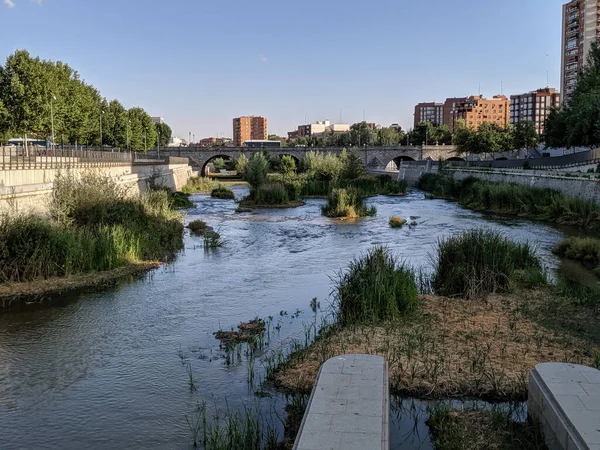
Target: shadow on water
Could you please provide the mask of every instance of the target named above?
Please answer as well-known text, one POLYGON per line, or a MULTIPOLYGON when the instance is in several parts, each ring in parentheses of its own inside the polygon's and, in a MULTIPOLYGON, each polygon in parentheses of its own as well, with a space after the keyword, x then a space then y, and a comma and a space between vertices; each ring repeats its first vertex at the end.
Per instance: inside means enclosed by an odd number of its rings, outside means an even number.
MULTIPOLYGON (((319 319, 311 311, 310 302, 315 296, 324 308, 329 303, 332 276, 372 245, 385 244, 415 267, 428 265, 437 239, 474 227, 495 227, 517 240, 535 242, 546 267, 555 271, 561 262, 550 250, 564 235, 553 227, 517 219, 505 224, 440 200, 425 200, 422 192, 414 191, 403 197, 372 197, 366 203, 377 207, 378 215, 354 223, 333 221, 320 216, 323 200, 309 199, 304 207, 284 210, 257 210, 251 213, 235 213, 236 203, 200 195, 193 196, 195 206, 187 212, 186 221, 201 219, 219 228, 227 245, 206 253, 201 238, 186 234, 184 251, 169 265, 152 272, 146 277, 108 289, 60 296, 59 306, 0 315, 0 448, 97 449, 132 448, 157 449, 189 449, 189 432, 185 419, 201 399, 218 408, 243 409, 243 405, 255 405, 281 429, 284 398, 268 389, 260 397, 255 394, 268 369, 268 358, 295 340, 304 341, 305 325, 319 319), (255 317, 271 318, 270 339, 251 359, 244 354, 229 360, 213 333, 220 329, 228 330, 255 317), (411 226, 393 230, 387 224, 391 215, 411 218, 411 226), (193 374, 196 389, 190 393, 187 366, 193 374), (248 384, 249 372, 254 373, 254 386, 248 384)), ((427 403, 415 401, 397 402, 392 417, 392 437, 396 449, 401 442, 414 442, 416 448, 431 448, 425 420, 427 403), (415 426, 414 413, 419 411, 415 426)), ((237 199, 248 193, 245 187, 233 186, 237 199)))

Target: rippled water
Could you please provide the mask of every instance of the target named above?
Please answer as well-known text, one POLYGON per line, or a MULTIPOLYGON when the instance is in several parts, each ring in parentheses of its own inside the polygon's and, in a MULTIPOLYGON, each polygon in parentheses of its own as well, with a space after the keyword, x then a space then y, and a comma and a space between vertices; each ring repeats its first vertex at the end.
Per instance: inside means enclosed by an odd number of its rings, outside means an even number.
MULTIPOLYGON (((256 316, 275 316, 274 323, 281 321, 281 332, 269 343, 272 350, 293 337, 304 338, 302 323, 313 319, 309 303, 314 296, 327 305, 332 277, 352 259, 375 244, 385 244, 416 266, 427 266, 435 242, 440 237, 478 226, 499 228, 516 240, 535 242, 547 267, 556 268, 560 261, 549 251, 562 237, 562 233, 550 227, 527 221, 486 217, 443 201, 427 200, 417 190, 404 197, 374 197, 367 202, 377 206, 378 216, 352 223, 329 220, 320 216, 321 200, 310 200, 301 208, 236 215, 234 202, 195 196, 196 207, 188 212, 187 220, 201 218, 218 228, 227 241, 225 247, 205 253, 200 237, 186 236, 186 250, 171 264, 141 279, 106 291, 74 295, 49 308, 0 315, 0 448, 97 449, 185 449, 191 446, 184 415, 191 412, 199 397, 219 406, 239 407, 242 403, 273 412, 277 423, 283 402, 280 397, 258 399, 248 387, 246 361, 228 367, 212 333, 221 328, 228 329, 256 316), (416 218, 417 226, 391 230, 387 222, 391 215, 416 218), (178 355, 180 348, 197 379, 198 392, 190 394, 186 372, 178 355)), ((392 440, 395 448, 410 438, 412 448, 431 448, 427 430, 421 419, 416 425, 408 408, 400 408, 392 418, 392 440)), ((235 187, 237 197, 245 195, 245 187, 235 187)), ((264 368, 257 362, 255 371, 259 377, 264 368)))

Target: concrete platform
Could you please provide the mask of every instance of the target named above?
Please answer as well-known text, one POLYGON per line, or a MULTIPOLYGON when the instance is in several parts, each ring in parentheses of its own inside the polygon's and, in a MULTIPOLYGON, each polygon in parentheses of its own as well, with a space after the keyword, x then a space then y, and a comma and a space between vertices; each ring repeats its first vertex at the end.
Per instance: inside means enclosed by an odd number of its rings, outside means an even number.
POLYGON ((542 430, 547 444, 550 450, 600 450, 600 371, 586 366, 562 363, 542 363, 530 372, 528 408, 530 416, 541 424, 542 430))
POLYGON ((365 355, 342 355, 326 361, 321 367, 293 448, 299 450, 389 450, 389 390, 387 362, 379 356, 365 355))

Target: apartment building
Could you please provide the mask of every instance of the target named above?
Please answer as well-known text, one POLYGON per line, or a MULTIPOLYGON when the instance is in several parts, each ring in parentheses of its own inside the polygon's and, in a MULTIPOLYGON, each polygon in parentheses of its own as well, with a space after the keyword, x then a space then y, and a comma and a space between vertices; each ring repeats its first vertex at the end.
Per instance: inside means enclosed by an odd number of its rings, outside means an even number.
POLYGON ((350 125, 346 124, 332 124, 327 118, 326 120, 304 125, 299 125, 296 131, 288 132, 288 139, 295 139, 301 137, 309 137, 329 133, 346 133, 350 131, 350 125))
POLYGON ((452 98, 447 98, 443 105, 443 124, 447 126, 453 133, 456 128, 456 121, 458 118, 458 104, 462 103, 467 101, 468 97, 456 97, 452 98))
POLYGON ((513 124, 523 121, 529 121, 533 123, 538 134, 542 135, 544 132, 545 121, 552 108, 557 108, 560 104, 560 94, 553 88, 545 88, 519 95, 511 95, 510 100, 510 123, 513 124))
POLYGON ((429 122, 433 124, 440 125, 444 123, 444 104, 440 103, 431 102, 429 103, 420 103, 415 106, 414 119, 414 127, 416 128, 419 123, 429 122))
POLYGON ((268 122, 266 118, 258 116, 245 116, 233 119, 233 145, 239 147, 243 146, 244 142, 251 140, 268 140, 268 122))
POLYGON ((574 91, 579 73, 583 67, 592 45, 600 36, 600 3, 596 0, 573 0, 563 5, 562 26, 561 76, 562 103, 567 102, 574 91))
POLYGON ((509 127, 510 121, 510 101, 505 95, 496 95, 491 99, 487 99, 480 95, 472 96, 462 102, 457 102, 456 107, 456 118, 464 120, 469 127, 477 129, 484 123, 493 123, 503 128, 509 127))

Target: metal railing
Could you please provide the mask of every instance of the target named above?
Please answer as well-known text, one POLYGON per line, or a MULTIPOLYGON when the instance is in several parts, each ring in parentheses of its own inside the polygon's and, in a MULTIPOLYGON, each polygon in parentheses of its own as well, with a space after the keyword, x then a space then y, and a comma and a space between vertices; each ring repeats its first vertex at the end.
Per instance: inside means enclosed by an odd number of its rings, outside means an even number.
POLYGON ((40 147, 30 147, 27 151, 22 147, 0 147, 0 170, 50 169, 63 168, 98 168, 132 164, 157 163, 159 159, 148 160, 146 155, 119 149, 106 149, 98 150, 67 148, 55 149, 40 147))

